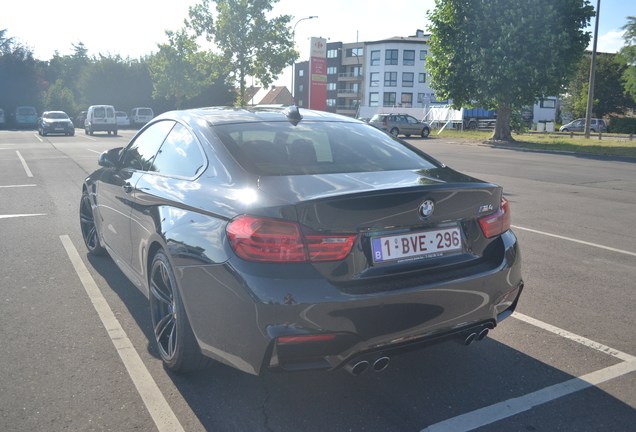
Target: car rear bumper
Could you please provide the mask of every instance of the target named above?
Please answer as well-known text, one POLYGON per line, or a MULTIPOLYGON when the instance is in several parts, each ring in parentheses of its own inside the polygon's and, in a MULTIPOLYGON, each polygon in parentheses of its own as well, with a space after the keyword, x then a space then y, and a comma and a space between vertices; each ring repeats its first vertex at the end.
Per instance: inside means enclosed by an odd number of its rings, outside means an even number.
POLYGON ((206 355, 250 373, 257 374, 264 368, 284 370, 337 369, 356 359, 372 355, 387 355, 455 337, 459 338, 470 332, 493 328, 514 310, 523 287, 520 269, 521 263, 516 236, 509 230, 502 237, 504 251, 501 262, 495 266, 463 278, 364 294, 350 294, 329 283, 308 265, 279 266, 280 273, 272 272, 272 266, 260 265, 233 260, 223 264, 178 267, 179 283, 189 319, 202 351, 206 355))

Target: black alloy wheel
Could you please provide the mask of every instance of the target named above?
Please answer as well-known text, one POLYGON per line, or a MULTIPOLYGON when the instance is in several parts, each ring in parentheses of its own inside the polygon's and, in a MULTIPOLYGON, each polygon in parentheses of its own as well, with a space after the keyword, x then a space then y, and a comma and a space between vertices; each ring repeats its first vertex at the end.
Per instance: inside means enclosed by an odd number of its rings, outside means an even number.
POLYGON ((105 252, 105 250, 100 243, 94 219, 94 215, 88 193, 85 189, 82 194, 80 205, 80 221, 82 236, 89 253, 96 256, 101 255, 105 252))
POLYGON ((149 277, 149 297, 153 331, 159 352, 164 364, 167 368, 176 372, 182 373, 200 369, 207 363, 207 359, 201 354, 194 335, 192 331, 180 296, 178 291, 175 277, 167 256, 161 249, 154 256, 149 277))
POLYGON ((421 133, 421 137, 424 138, 428 137, 430 133, 430 129, 428 128, 423 128, 421 133))
POLYGON ((399 132, 398 128, 395 128, 395 127, 390 130, 390 134, 395 137, 397 137, 399 133, 399 132))

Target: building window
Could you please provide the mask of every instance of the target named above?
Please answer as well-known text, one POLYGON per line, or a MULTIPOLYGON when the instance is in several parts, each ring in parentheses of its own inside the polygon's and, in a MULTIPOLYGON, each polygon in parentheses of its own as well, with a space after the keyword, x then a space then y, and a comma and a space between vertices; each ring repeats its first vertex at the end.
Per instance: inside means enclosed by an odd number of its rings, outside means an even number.
POLYGON ((375 51, 371 51, 370 55, 371 55, 370 61, 370 65, 373 66, 379 66, 380 64, 381 59, 381 55, 379 50, 373 50, 375 51))
POLYGON ((415 51, 413 50, 404 50, 403 57, 403 65, 408 66, 413 66, 415 63, 415 51))
POLYGON ((375 92, 369 94, 369 106, 374 107, 380 106, 379 105, 379 93, 375 92))
POLYGON ((334 75, 338 73, 337 69, 339 69, 335 66, 331 66, 327 68, 327 74, 330 75, 334 75))
POLYGON ((351 76, 354 77, 361 77, 362 75, 362 67, 360 66, 353 66, 355 67, 351 67, 351 76))
POLYGON ((402 93, 401 98, 401 103, 403 107, 412 107, 413 97, 413 93, 402 93))
POLYGON ((417 98, 417 103, 423 103, 425 102, 426 94, 427 93, 418 93, 417 98))
POLYGON ((540 103, 540 107, 543 108, 556 108, 556 100, 554 99, 542 99, 540 103))
POLYGON ((299 69, 298 71, 298 75, 299 77, 303 77, 304 75, 304 69, 299 69))
POLYGON ((418 76, 418 82, 421 83, 426 83, 426 73, 419 73, 418 76))
POLYGON ((398 65, 398 50, 396 49, 387 49, 385 52, 385 65, 398 65))
POLYGON ((414 83, 414 73, 412 72, 403 72, 402 77, 402 86, 405 87, 413 87, 414 83))
POLYGON ((327 58, 337 58, 338 56, 338 49, 331 49, 327 51, 327 58))
POLYGON ((336 99, 327 99, 326 101, 326 105, 329 107, 335 107, 336 105, 336 99))
POLYGON ((387 87, 396 87, 397 85, 397 72, 385 72, 384 75, 384 85, 387 87))
POLYGON ((379 72, 373 72, 371 73, 370 74, 370 87, 378 87, 380 86, 379 79, 379 72))
POLYGON ((346 50, 346 56, 349 57, 361 57, 363 54, 363 48, 361 47, 357 47, 359 48, 350 48, 346 50))
POLYGON ((427 50, 420 50, 419 54, 420 58, 420 60, 424 60, 425 62, 426 58, 427 54, 428 54, 427 50))
POLYGON ((395 106, 396 100, 396 93, 394 92, 386 92, 384 93, 383 94, 383 106, 387 107, 394 106, 395 106))
POLYGON ((335 82, 328 82, 327 85, 327 90, 330 91, 337 90, 337 83, 335 82))
POLYGON ((304 84, 298 84, 298 90, 299 92, 303 92, 304 90, 304 84))

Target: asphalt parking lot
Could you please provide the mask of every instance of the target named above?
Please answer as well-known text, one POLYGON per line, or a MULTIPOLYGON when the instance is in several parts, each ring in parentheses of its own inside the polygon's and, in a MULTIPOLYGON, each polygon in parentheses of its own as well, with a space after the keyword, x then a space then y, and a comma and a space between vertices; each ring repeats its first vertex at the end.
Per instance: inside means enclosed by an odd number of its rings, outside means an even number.
POLYGON ((501 324, 484 341, 465 347, 450 342, 393 358, 387 371, 354 377, 343 371, 264 375, 257 378, 219 365, 184 377, 165 371, 154 347, 146 298, 129 283, 109 258, 88 257, 79 232, 78 210, 82 179, 97 167, 97 155, 108 148, 125 145, 134 131, 121 131, 117 137, 104 134, 39 137, 35 131, 0 131, 0 250, 4 265, 0 267, 0 287, 4 349, 0 353, 0 431, 62 430, 269 431, 630 431, 636 423, 636 283, 636 236, 632 228, 636 211, 636 166, 633 162, 495 148, 436 139, 415 139, 410 141, 455 169, 502 185, 511 204, 513 228, 521 242, 525 288, 516 313, 501 324))

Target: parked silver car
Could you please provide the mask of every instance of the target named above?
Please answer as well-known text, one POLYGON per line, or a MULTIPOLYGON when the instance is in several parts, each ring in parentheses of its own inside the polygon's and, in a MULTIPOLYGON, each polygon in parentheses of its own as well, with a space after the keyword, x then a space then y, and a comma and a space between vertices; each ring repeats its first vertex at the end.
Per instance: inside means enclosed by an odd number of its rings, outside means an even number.
POLYGON ((377 128, 385 131, 396 137, 400 134, 410 137, 412 135, 418 135, 425 139, 430 133, 430 127, 428 123, 419 121, 414 117, 407 114, 383 113, 373 115, 369 123, 377 128))
MULTIPOLYGON (((584 132, 585 128, 585 118, 580 118, 575 120, 560 127, 559 132, 584 132)), ((608 128, 605 120, 596 118, 591 118, 590 131, 593 132, 608 132, 608 128)))

